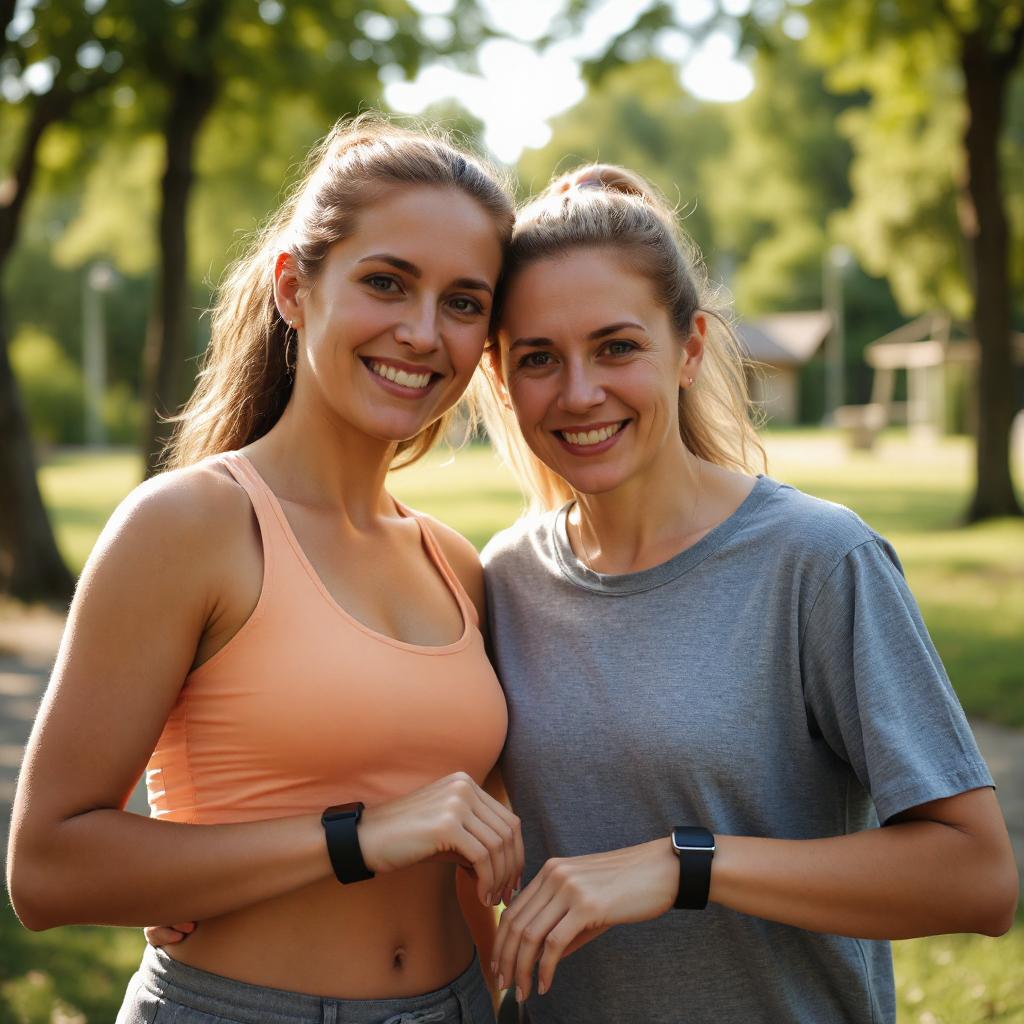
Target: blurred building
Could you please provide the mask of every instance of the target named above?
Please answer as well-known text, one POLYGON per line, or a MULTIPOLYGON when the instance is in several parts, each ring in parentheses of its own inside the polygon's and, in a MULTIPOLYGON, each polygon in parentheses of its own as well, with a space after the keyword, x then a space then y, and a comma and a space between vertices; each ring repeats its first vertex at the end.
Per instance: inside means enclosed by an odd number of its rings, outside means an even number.
POLYGON ((767 419, 776 424, 793 424, 797 422, 800 405, 799 396, 800 370, 819 350, 830 330, 830 315, 824 310, 807 311, 773 314, 738 324, 737 333, 746 357, 758 365, 748 369, 748 388, 752 399, 763 411, 767 419))

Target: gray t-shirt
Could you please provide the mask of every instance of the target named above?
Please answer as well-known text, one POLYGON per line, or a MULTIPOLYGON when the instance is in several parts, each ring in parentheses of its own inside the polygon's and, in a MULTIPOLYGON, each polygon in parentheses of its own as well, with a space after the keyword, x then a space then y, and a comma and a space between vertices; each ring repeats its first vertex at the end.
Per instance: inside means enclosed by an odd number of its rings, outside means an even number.
MULTIPOLYGON (((509 704, 510 726, 501 766, 514 808, 522 819, 529 880, 549 857, 578 855, 631 846, 667 835, 675 824, 702 824, 716 833, 799 839, 840 835, 874 827, 906 808, 993 783, 889 545, 850 511, 761 476, 739 510, 689 549, 650 570, 611 576, 592 572, 574 556, 566 535, 566 510, 524 519, 496 536, 483 552, 494 654, 509 704)), ((560 963, 551 992, 527 1001, 531 1024, 617 1022, 766 1022, 892 1022, 895 1014, 890 944, 809 932, 711 905, 704 912, 670 911, 656 920, 613 928, 560 963)))

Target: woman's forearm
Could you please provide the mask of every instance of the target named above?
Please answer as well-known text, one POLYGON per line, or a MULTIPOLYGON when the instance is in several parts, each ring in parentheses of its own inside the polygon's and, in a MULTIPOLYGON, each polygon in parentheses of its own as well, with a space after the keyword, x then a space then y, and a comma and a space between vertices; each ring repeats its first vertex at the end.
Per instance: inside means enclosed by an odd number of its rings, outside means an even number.
POLYGON ((24 925, 35 930, 76 923, 139 926, 156 921, 201 920, 278 896, 333 875, 318 814, 236 824, 192 825, 155 820, 115 809, 97 809, 70 818, 47 830, 45 837, 14 837, 7 877, 13 907, 24 925))
POLYGON ((955 932, 977 932, 997 936, 1011 927, 1016 900, 1017 881, 1013 863, 972 836, 940 822, 916 820, 846 836, 809 840, 784 840, 720 835, 712 869, 710 898, 714 902, 740 912, 813 931, 874 939, 894 939, 955 932))

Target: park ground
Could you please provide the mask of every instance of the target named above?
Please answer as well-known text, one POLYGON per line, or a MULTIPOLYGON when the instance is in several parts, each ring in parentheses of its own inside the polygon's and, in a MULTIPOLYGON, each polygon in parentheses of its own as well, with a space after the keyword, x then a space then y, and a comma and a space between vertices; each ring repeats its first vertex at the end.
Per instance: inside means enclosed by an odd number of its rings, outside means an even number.
MULTIPOLYGON (((852 508, 896 546, 927 623, 1000 787, 1000 800, 1014 836, 1019 862, 1024 867, 1024 523, 1010 520, 962 527, 971 473, 971 448, 964 438, 925 445, 913 444, 900 432, 887 433, 874 453, 850 453, 839 435, 817 430, 767 433, 770 475, 852 508)), ((0 912, 0 1024, 111 1021, 140 949, 139 932, 121 929, 71 928, 36 935, 23 931, 6 905, 0 912)), ((948 936, 895 943, 900 1021, 922 1024, 970 1024, 975 1021, 1024 1022, 1024 918, 1006 937, 948 936)), ((392 477, 392 488, 401 499, 454 525, 479 546, 518 515, 523 503, 490 450, 476 446, 454 453, 442 451, 392 477)), ((51 610, 0 604, 0 840, 4 834, 21 750, 56 649, 63 619, 51 610)), ((139 461, 131 452, 86 453, 69 450, 51 453, 40 474, 63 554, 77 572, 111 510, 138 480, 139 461)), ((1018 452, 1017 479, 1024 479, 1024 452, 1018 452)), ((132 806, 145 809, 137 792, 132 806)))

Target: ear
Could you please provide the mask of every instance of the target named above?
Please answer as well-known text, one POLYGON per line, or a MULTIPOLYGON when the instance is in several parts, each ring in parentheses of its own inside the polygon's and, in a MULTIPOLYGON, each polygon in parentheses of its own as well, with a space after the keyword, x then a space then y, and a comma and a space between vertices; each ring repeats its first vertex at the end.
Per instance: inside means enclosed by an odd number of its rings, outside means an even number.
POLYGON ((302 289, 294 259, 288 251, 282 251, 277 254, 274 264, 274 293, 276 306, 282 318, 296 328, 301 327, 303 322, 303 307, 305 294, 302 289))
POLYGON ((706 342, 707 324, 707 317, 702 311, 696 311, 692 319, 690 334, 683 343, 683 357, 680 367, 679 385, 683 388, 689 387, 691 378, 696 381, 702 361, 706 342))

